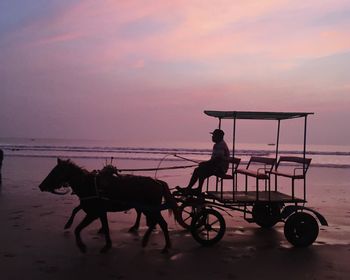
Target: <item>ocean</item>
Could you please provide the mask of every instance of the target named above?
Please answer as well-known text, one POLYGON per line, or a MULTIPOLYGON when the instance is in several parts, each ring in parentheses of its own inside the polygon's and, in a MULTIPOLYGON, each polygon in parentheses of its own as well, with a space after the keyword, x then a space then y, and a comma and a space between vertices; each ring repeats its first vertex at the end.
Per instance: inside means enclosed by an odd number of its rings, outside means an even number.
MULTIPOLYGON (((146 145, 123 146, 113 141, 83 140, 47 139, 0 138, 0 148, 4 151, 5 157, 3 165, 3 181, 8 185, 36 185, 45 177, 56 164, 56 158, 70 159, 79 165, 89 170, 100 169, 107 164, 111 163, 125 174, 144 175, 164 180, 172 187, 177 185, 186 186, 196 162, 209 159, 211 153, 212 143, 208 142, 198 143, 174 143, 146 145), (182 167, 178 169, 171 169, 174 167, 182 167)), ((350 168, 350 146, 332 146, 308 145, 307 157, 312 157, 311 169, 322 169, 345 170, 341 174, 347 175, 350 168)), ((243 144, 237 143, 235 156, 241 158, 241 164, 246 163, 251 155, 275 157, 275 147, 271 144, 243 144)), ((302 156, 302 145, 281 145, 279 155, 289 155, 302 156)), ((345 178, 341 181, 348 182, 345 178)), ((317 177, 314 181, 319 181, 317 177)), ((321 183, 326 179, 322 179, 321 183)))
MULTIPOLYGON (((173 143, 165 145, 140 146, 122 146, 113 141, 83 140, 45 139, 5 138, 0 139, 0 148, 3 150, 6 157, 47 158, 54 158, 87 159, 96 160, 102 162, 108 162, 112 161, 117 162, 123 160, 151 161, 160 163, 179 162, 185 163, 188 158, 187 163, 191 163, 191 160, 196 161, 206 160, 210 157, 212 144, 210 142, 204 143, 173 143)), ((312 157, 312 166, 322 167, 343 168, 350 168, 350 146, 314 145, 308 145, 307 150, 307 157, 312 157)), ((240 157, 243 163, 247 161, 251 155, 273 157, 275 156, 275 146, 272 144, 242 144, 238 143, 236 146, 235 156, 240 157)), ((302 147, 299 145, 280 145, 279 155, 289 155, 302 156, 302 147)))

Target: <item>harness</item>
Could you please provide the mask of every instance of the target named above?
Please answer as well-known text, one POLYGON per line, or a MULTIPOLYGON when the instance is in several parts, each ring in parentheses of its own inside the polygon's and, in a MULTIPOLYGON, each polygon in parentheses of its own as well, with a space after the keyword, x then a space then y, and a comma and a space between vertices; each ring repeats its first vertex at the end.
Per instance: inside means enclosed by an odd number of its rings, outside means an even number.
POLYGON ((99 175, 95 173, 94 176, 94 181, 95 195, 84 197, 79 197, 80 201, 84 201, 94 199, 103 199, 108 200, 108 198, 104 197, 101 196, 99 190, 98 191, 97 180, 97 175, 99 175))
MULTIPOLYGON (((95 172, 94 175, 94 186, 95 194, 90 196, 83 197, 79 197, 79 200, 82 202, 95 199, 109 201, 113 203, 119 204, 123 206, 124 205, 129 208, 135 208, 142 211, 152 211, 161 210, 159 211, 165 210, 171 208, 171 206, 167 203, 163 203, 158 207, 153 207, 149 206, 139 203, 130 203, 120 200, 112 199, 108 197, 101 195, 103 194, 98 187, 97 179, 98 173, 99 172, 95 172)), ((160 184, 157 180, 156 183, 160 184)))

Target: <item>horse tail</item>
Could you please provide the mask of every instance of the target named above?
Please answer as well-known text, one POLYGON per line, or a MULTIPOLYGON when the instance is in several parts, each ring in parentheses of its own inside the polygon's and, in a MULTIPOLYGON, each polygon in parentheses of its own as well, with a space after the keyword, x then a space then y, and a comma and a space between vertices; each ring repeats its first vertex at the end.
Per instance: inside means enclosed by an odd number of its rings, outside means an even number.
POLYGON ((180 214, 179 207, 175 199, 170 191, 168 184, 166 182, 159 180, 158 181, 163 187, 163 194, 165 201, 166 205, 168 206, 168 210, 170 214, 174 213, 175 220, 178 221, 180 220, 179 216, 180 214))

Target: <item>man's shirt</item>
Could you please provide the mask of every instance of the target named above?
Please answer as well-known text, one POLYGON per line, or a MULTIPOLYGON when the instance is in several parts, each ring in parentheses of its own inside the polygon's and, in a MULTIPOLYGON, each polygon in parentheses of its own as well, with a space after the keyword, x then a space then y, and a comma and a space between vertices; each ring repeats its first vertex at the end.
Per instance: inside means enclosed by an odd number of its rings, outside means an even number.
POLYGON ((219 167, 226 173, 229 165, 229 161, 230 153, 227 145, 224 140, 214 144, 212 152, 211 160, 214 160, 219 167))

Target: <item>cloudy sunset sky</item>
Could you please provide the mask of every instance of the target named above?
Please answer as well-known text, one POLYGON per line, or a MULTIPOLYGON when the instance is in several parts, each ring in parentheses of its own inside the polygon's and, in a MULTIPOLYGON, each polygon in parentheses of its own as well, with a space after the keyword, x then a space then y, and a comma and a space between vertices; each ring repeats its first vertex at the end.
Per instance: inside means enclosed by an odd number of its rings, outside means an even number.
POLYGON ((114 139, 124 144, 133 139, 143 139, 146 143, 156 139, 164 142, 172 140, 187 141, 208 140, 208 131, 217 123, 202 113, 204 109, 219 110, 303 111, 316 113, 310 119, 309 141, 316 144, 335 144, 350 145, 350 130, 347 123, 350 119, 350 0, 258 0, 200 1, 152 0, 1 0, 0 8, 0 137, 10 137, 92 139, 114 139))

